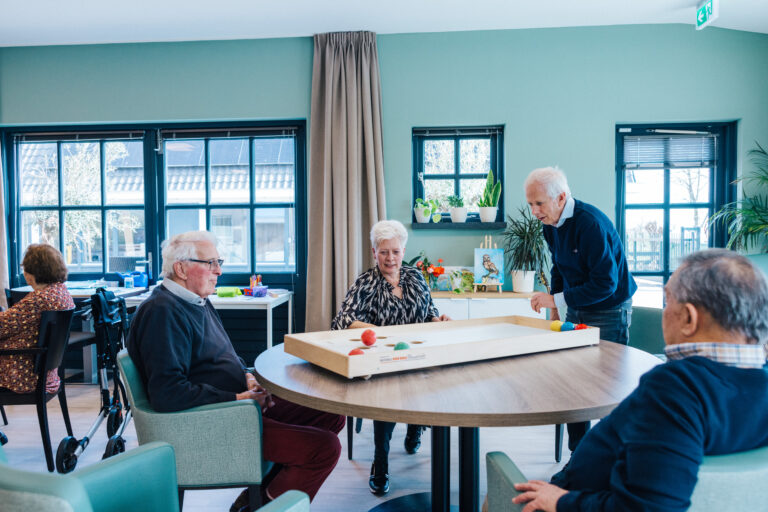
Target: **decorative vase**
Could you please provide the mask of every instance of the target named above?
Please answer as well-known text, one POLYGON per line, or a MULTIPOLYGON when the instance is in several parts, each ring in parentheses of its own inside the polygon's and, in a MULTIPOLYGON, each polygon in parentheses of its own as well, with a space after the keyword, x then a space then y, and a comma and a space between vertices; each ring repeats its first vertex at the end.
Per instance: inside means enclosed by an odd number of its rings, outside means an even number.
POLYGON ((481 222, 495 222, 497 214, 498 206, 494 206, 492 207, 479 207, 479 214, 481 222))
POLYGON ((510 273, 512 279, 513 291, 521 293, 529 293, 534 291, 534 283, 535 271, 528 271, 513 270, 510 273))
POLYGON ((418 223, 429 223, 431 215, 430 214, 430 210, 426 210, 418 207, 414 207, 414 212, 418 223))
POLYGON ((466 221, 467 215, 467 207, 452 207, 450 210, 450 215, 452 223, 462 223, 466 221))

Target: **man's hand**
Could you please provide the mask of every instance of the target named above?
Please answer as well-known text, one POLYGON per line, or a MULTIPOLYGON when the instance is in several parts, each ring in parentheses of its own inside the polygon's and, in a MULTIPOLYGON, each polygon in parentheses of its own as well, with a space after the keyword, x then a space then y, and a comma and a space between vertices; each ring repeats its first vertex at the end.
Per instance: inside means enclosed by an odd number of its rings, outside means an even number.
POLYGON ((253 374, 249 372, 245 373, 247 385, 247 390, 251 391, 252 390, 262 391, 266 391, 258 382, 253 374))
POLYGON ((538 313, 539 313, 542 308, 556 309, 556 305, 555 303, 554 296, 547 293, 541 292, 537 292, 533 294, 530 300, 532 309, 538 313))
POLYGON ((452 320, 447 314, 443 314, 438 317, 433 317, 432 320, 434 322, 446 321, 450 321, 452 320))
POLYGON ((259 404, 263 413, 270 407, 274 406, 274 402, 270 394, 265 390, 261 389, 259 390, 248 390, 241 393, 236 394, 236 400, 244 400, 251 399, 256 400, 259 404))
POLYGON ((519 504, 527 503, 522 512, 532 512, 536 511, 555 512, 558 499, 569 492, 552 484, 537 480, 533 480, 526 483, 515 484, 515 489, 523 493, 513 498, 512 503, 519 504))

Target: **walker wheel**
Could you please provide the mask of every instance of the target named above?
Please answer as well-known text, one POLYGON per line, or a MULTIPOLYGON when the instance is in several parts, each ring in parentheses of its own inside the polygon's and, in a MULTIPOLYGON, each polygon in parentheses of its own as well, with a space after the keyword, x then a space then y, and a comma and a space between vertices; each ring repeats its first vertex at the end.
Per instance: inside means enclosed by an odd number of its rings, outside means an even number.
POLYGON ((120 427, 122 423, 122 410, 118 407, 112 406, 110 410, 107 420, 107 433, 108 437, 112 438, 116 434, 120 427))
POLYGON ((68 473, 74 470, 77 464, 77 457, 75 453, 79 445, 78 440, 72 436, 68 436, 61 441, 57 450, 55 465, 58 472, 64 474, 68 473))
POLYGON ((116 455, 125 451, 125 443, 124 439, 120 436, 111 436, 108 442, 104 453, 102 459, 106 459, 112 456, 116 455))

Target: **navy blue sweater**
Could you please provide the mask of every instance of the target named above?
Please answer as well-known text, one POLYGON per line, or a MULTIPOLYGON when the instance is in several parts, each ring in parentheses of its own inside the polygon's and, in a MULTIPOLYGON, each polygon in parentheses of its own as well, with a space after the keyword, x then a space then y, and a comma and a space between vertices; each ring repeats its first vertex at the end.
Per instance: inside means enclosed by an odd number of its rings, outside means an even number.
POLYGON ((132 323, 127 343, 129 353, 145 385, 150 403, 157 412, 169 412, 183 410, 202 405, 235 400, 236 394, 246 390, 245 369, 241 359, 237 356, 217 313, 209 301, 203 306, 192 304, 171 293, 163 286, 157 286, 150 297, 139 308, 132 323))
POLYGON ((578 446, 563 476, 552 482, 570 491, 558 500, 557 511, 642 511, 651 512, 687 510, 697 478, 698 469, 704 455, 718 455, 748 450, 768 445, 768 366, 761 369, 739 369, 696 356, 659 365, 641 378, 638 388, 608 416, 591 429, 578 446))
POLYGON ((563 292, 566 303, 570 308, 588 311, 597 311, 611 309, 632 297, 638 287, 630 273, 620 238, 610 219, 596 207, 575 199, 574 215, 558 228, 547 225, 543 227, 544 236, 552 255, 551 294, 563 292))

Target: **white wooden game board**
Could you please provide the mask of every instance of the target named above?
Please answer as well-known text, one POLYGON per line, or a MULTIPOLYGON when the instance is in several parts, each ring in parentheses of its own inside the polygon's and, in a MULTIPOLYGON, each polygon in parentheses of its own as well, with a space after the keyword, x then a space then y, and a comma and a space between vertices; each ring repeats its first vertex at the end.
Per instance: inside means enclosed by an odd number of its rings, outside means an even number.
POLYGON ((591 327, 581 330, 558 332, 550 330, 551 321, 521 316, 502 317, 416 324, 372 328, 378 337, 374 346, 368 347, 361 342, 361 334, 366 329, 352 329, 285 335, 284 351, 348 378, 518 355, 593 345, 599 343, 599 329, 591 327), (393 348, 400 342, 406 342, 410 347, 401 351, 393 348), (350 350, 362 349, 363 355, 349 355, 350 350))

